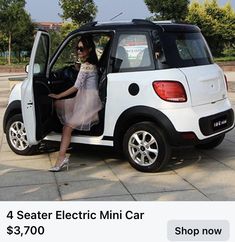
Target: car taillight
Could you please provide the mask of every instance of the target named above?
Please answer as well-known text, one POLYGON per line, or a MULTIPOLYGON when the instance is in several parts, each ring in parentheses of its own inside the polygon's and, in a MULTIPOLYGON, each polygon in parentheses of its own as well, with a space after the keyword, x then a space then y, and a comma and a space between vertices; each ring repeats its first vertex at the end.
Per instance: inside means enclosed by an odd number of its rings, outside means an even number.
POLYGON ((226 75, 224 73, 224 77, 227 90, 228 92, 228 83, 226 75))
POLYGON ((185 90, 183 86, 180 82, 176 81, 157 81, 153 82, 153 87, 157 95, 162 99, 166 101, 173 102, 186 102, 187 100, 187 96, 185 90))

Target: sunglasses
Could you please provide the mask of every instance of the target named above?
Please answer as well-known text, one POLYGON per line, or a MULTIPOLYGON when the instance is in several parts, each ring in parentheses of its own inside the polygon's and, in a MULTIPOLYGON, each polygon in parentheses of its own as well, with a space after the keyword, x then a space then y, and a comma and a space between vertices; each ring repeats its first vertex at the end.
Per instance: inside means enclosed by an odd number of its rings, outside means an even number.
POLYGON ((83 47, 76 47, 77 51, 82 52, 86 49, 83 47))

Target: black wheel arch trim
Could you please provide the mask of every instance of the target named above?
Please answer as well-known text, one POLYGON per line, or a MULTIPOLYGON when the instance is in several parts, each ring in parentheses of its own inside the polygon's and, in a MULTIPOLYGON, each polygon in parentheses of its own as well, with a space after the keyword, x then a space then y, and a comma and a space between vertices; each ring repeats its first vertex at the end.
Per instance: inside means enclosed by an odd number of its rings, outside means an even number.
POLYGON ((160 111, 156 109, 150 107, 144 106, 136 106, 128 109, 123 112, 118 119, 115 127, 114 134, 114 140, 115 144, 113 145, 118 145, 123 136, 126 131, 131 125, 139 122, 148 121, 155 123, 164 133, 165 134, 168 141, 171 145, 177 145, 178 141, 181 137, 179 132, 177 132, 175 128, 167 116, 160 111))
POLYGON ((21 102, 20 100, 16 100, 12 102, 8 105, 6 110, 4 114, 3 123, 3 129, 4 133, 6 133, 6 129, 7 123, 9 119, 10 118, 14 115, 20 113, 22 113, 21 108, 21 102))

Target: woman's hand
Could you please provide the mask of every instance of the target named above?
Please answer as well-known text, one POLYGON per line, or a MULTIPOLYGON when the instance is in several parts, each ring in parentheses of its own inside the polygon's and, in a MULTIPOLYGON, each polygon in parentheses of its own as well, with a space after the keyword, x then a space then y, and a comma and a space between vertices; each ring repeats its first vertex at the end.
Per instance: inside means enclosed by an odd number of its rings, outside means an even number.
POLYGON ((61 95, 52 93, 48 95, 50 97, 54 99, 60 99, 60 96, 61 95))
POLYGON ((52 93, 48 95, 50 97, 54 99, 60 99, 66 97, 75 92, 77 92, 78 89, 77 88, 73 86, 73 87, 70 88, 65 91, 58 94, 56 94, 52 93))

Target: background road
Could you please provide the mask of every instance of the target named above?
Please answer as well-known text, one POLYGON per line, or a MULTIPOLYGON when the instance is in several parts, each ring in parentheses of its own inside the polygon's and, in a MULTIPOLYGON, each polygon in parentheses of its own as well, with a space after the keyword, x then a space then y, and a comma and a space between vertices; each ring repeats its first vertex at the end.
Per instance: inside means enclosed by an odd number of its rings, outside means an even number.
MULTIPOLYGON (((116 155, 110 148, 98 147, 91 147, 78 145, 70 151, 71 163, 69 171, 65 171, 57 173, 52 173, 47 171, 50 166, 55 162, 56 152, 46 152, 33 156, 19 156, 13 153, 8 146, 0 124, 0 201, 7 200, 19 201, 20 200, 46 200, 50 201, 69 200, 128 201, 138 200, 139 201, 149 201, 164 200, 173 201, 177 200, 184 201, 206 201, 210 200, 217 201, 235 200, 235 129, 228 133, 225 140, 220 146, 213 150, 207 151, 200 150, 193 148, 187 148, 174 150, 171 161, 164 171, 157 173, 142 173, 133 169, 125 159, 116 155)), ((1 125, 8 98, 9 92, 8 74, 0 74, 0 119, 1 125)), ((235 72, 228 73, 230 90, 235 80, 235 72)), ((230 91, 229 95, 234 107, 235 105, 235 93, 230 91)))

